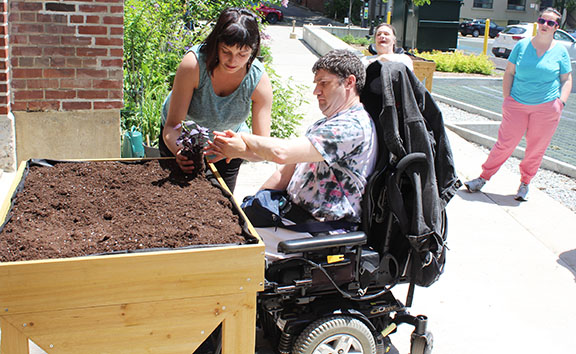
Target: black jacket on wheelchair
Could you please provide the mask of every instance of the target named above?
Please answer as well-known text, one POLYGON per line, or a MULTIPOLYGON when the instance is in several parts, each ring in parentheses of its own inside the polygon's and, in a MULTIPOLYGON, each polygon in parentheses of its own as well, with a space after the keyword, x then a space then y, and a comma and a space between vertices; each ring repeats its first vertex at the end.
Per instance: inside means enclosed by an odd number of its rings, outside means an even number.
POLYGON ((429 93, 408 68, 399 63, 383 63, 376 61, 367 68, 367 81, 361 99, 375 123, 379 141, 378 166, 370 178, 364 194, 361 231, 337 235, 327 235, 279 243, 278 251, 288 254, 300 253, 304 255, 271 263, 266 270, 266 288, 258 297, 258 310, 259 322, 280 353, 309 353, 318 345, 333 345, 335 338, 350 337, 361 353, 385 353, 390 342, 388 336, 400 323, 409 323, 415 327, 412 337, 411 353, 429 353, 432 347, 432 337, 426 328, 426 316, 411 316, 406 309, 411 305, 415 285, 428 286, 436 281, 444 269, 447 231, 445 207, 461 184, 456 175, 449 142, 445 132, 441 112, 429 93), (406 305, 394 297, 390 289, 398 283, 410 283, 406 305))

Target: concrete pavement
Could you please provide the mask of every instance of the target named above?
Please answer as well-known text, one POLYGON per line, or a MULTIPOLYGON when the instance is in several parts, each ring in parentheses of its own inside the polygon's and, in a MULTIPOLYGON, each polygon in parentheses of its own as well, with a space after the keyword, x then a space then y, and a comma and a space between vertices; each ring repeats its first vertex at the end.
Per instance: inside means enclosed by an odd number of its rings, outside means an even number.
MULTIPOLYGON (((530 202, 520 203, 513 199, 519 183, 519 175, 503 169, 485 186, 482 193, 470 194, 462 188, 448 206, 449 248, 445 274, 429 288, 417 288, 411 313, 428 315, 430 328, 435 338, 434 354, 532 353, 572 353, 576 345, 573 320, 576 315, 576 214, 538 190, 530 190, 530 202)), ((311 68, 317 57, 302 41, 302 27, 296 27, 297 39, 289 39, 291 28, 269 25, 266 31, 271 35, 271 49, 274 60, 273 66, 281 76, 310 85, 308 107, 300 108, 306 113, 305 126, 322 116, 312 95, 312 77, 311 68)), ((483 151, 454 133, 448 131, 459 176, 463 181, 477 176, 486 155, 483 151)), ((275 168, 271 163, 250 163, 242 166, 235 194, 240 199, 249 194, 253 194, 275 168)), ((411 327, 402 325, 391 338, 399 353, 408 354, 411 327)), ((398 286, 394 294, 401 299, 405 298, 406 286, 398 286)), ((451 117, 445 117, 447 123, 451 117)))

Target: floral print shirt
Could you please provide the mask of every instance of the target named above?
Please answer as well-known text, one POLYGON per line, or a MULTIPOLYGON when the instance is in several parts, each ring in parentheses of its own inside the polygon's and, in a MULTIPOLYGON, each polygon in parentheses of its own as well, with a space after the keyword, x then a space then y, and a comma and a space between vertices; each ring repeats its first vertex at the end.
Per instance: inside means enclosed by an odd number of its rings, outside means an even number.
POLYGON ((295 171, 287 187, 287 191, 292 201, 309 212, 319 221, 344 219, 354 222, 360 222, 361 201, 368 177, 372 172, 376 163, 377 151, 377 141, 375 128, 372 120, 361 104, 357 104, 349 109, 338 113, 334 116, 321 119, 314 123, 306 132, 306 136, 323 157, 325 161, 300 163, 296 166, 295 171))

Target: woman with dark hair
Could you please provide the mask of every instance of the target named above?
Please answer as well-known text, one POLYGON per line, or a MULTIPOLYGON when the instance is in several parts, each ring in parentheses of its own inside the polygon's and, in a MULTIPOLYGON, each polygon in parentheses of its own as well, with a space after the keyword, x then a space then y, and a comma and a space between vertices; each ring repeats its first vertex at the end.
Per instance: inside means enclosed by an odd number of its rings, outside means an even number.
POLYGON ((469 192, 478 192, 511 155, 522 138, 526 133, 526 147, 524 157, 519 167, 521 176, 520 183, 515 199, 519 201, 526 201, 530 182, 536 174, 560 120, 561 114, 572 89, 571 61, 567 49, 553 38, 559 26, 562 15, 554 8, 546 8, 537 20, 538 26, 537 33, 534 37, 521 40, 514 47, 509 57, 503 80, 503 91, 502 120, 498 133, 498 138, 482 168, 482 174, 477 178, 464 183, 469 192))
POLYGON ((369 64, 376 60, 400 62, 406 65, 410 70, 414 71, 412 60, 408 55, 404 54, 404 50, 401 48, 396 48, 396 33, 395 29, 391 24, 385 23, 381 23, 374 29, 374 48, 378 54, 366 58, 364 64, 369 64))
MULTIPOLYGON (((192 161, 181 154, 181 147, 175 144, 181 130, 179 124, 188 119, 212 131, 221 131, 250 132, 245 122, 248 116, 252 113, 252 132, 257 135, 270 136, 272 96, 272 86, 263 65, 256 58, 260 49, 260 35, 257 17, 247 9, 229 8, 222 12, 213 29, 203 43, 190 49, 183 58, 177 70, 172 90, 164 103, 162 111, 162 123, 159 142, 161 156, 175 156, 177 163, 184 173, 190 173, 195 167, 192 161)), ((242 159, 235 159, 227 163, 223 159, 214 164, 229 188, 233 191, 242 159)))

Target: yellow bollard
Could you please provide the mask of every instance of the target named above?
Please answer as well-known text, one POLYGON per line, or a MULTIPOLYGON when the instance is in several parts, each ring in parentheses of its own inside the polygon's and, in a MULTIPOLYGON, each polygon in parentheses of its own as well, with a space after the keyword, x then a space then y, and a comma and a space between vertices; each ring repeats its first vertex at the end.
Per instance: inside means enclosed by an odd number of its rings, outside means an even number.
POLYGON ((389 24, 391 23, 391 11, 388 11, 387 14, 387 19, 386 23, 389 24))
POLYGON ((483 50, 482 54, 485 55, 486 55, 487 51, 487 45, 489 34, 490 23, 490 19, 486 19, 484 35, 484 39, 483 50))
POLYGON ((533 27, 533 31, 532 35, 533 37, 536 36, 537 32, 537 24, 538 23, 534 22, 533 27))
POLYGON ((292 19, 292 24, 293 28, 291 33, 290 34, 290 39, 296 39, 297 37, 296 33, 295 32, 295 22, 297 21, 293 20, 292 19))

